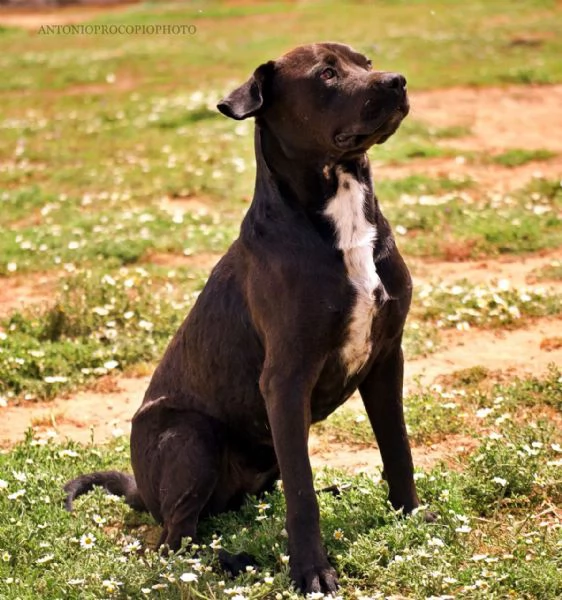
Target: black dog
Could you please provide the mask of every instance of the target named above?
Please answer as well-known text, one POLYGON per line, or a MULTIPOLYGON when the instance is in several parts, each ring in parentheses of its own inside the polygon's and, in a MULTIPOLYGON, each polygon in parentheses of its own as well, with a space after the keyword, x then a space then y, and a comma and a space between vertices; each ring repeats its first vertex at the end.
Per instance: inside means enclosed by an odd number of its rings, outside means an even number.
POLYGON ((240 235, 215 268, 191 312, 171 342, 150 383, 143 402, 132 421, 131 454, 134 477, 114 472, 84 475, 66 484, 68 509, 73 499, 97 484, 124 496, 132 507, 148 510, 163 526, 160 543, 177 550, 183 537, 195 538, 198 518, 239 507, 245 495, 264 493, 281 474, 286 498, 291 577, 303 591, 335 591, 338 582, 321 541, 318 507, 307 448, 309 425, 325 418, 359 388, 381 452, 392 505, 408 513, 418 506, 411 454, 404 424, 402 402, 403 364, 401 337, 411 298, 411 279, 374 194, 366 149, 391 137, 409 110, 404 76, 372 70, 370 61, 346 45, 324 43, 299 47, 278 59, 259 66, 251 78, 222 101, 217 108, 233 120, 255 117, 255 146, 257 173, 253 202, 242 223, 240 235))

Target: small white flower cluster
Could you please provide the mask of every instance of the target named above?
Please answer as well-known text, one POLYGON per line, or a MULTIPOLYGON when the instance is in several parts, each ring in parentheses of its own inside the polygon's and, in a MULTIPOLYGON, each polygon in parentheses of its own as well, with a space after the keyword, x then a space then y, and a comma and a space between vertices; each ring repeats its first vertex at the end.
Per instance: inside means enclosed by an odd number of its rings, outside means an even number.
POLYGON ((513 288, 508 280, 500 280, 495 284, 474 286, 465 281, 453 285, 442 283, 434 285, 425 283, 418 291, 419 304, 426 309, 423 318, 434 320, 436 325, 442 328, 455 327, 462 330, 468 329, 472 326, 490 326, 511 324, 519 320, 525 315, 543 315, 549 312, 549 303, 555 304, 559 301, 557 295, 543 287, 529 287, 513 288), (444 317, 435 320, 433 316, 437 308, 444 317))
POLYGON ((439 195, 423 194, 419 195, 409 194, 402 194, 399 199, 399 204, 402 206, 441 206, 450 203, 451 201, 460 200, 466 205, 474 204, 474 198, 469 193, 461 191, 455 191, 439 195))
POLYGON ((266 503, 262 503, 255 505, 258 510, 258 516, 256 516, 256 521, 261 521, 265 520, 269 517, 266 513, 267 510, 271 508, 270 504, 266 503))

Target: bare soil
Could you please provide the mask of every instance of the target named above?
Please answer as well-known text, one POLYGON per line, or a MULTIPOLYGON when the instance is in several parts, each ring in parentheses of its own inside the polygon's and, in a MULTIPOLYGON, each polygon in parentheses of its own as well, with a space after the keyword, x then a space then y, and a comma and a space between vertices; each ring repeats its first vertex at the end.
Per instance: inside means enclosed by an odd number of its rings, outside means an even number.
POLYGON ((459 87, 442 90, 411 92, 412 117, 435 127, 463 127, 470 131, 469 135, 440 142, 460 151, 456 157, 414 160, 404 165, 382 165, 374 163, 374 178, 398 179, 413 174, 421 174, 434 177, 439 176, 470 178, 480 187, 492 192, 504 193, 520 188, 536 177, 556 178, 562 176, 562 156, 555 156, 549 160, 529 162, 518 167, 504 167, 499 165, 474 163, 466 159, 465 154, 482 151, 497 154, 509 149, 546 150, 559 153, 562 149, 562 114, 559 109, 562 102, 562 85, 545 86, 518 86, 475 88, 459 87))
POLYGON ((473 261, 463 261, 461 266, 456 262, 445 262, 408 258, 408 266, 413 275, 415 285, 438 280, 448 283, 455 282, 461 279, 465 279, 474 284, 489 284, 504 279, 508 280, 512 286, 540 285, 557 289, 562 288, 562 283, 558 281, 537 281, 539 271, 545 266, 557 261, 562 261, 562 248, 530 255, 516 256, 505 256, 495 259, 484 259, 473 261))
POLYGON ((560 112, 562 101, 562 85, 539 86, 516 86, 473 88, 469 87, 459 87, 415 93, 412 98, 412 115, 437 127, 466 126, 471 130, 471 134, 465 138, 456 138, 450 141, 455 148, 479 149, 488 151, 503 150, 513 148, 562 150, 562 116, 560 112))
POLYGON ((102 4, 89 6, 47 7, 30 7, 26 8, 16 7, 3 7, 0 16, 0 24, 6 26, 17 27, 32 31, 38 31, 42 26, 61 25, 69 25, 83 22, 92 19, 101 14, 118 13, 128 9, 134 2, 123 2, 119 5, 108 6, 102 4))
MULTIPOLYGON (((451 140, 453 147, 469 150, 499 151, 508 148, 544 148, 562 152, 562 120, 559 109, 562 104, 562 86, 512 87, 502 88, 459 88, 415 93, 412 100, 414 116, 438 127, 457 125, 468 126, 471 132, 468 137, 451 140)), ((39 433, 52 429, 62 438, 101 442, 117 434, 128 434, 131 418, 142 398, 149 376, 129 377, 107 378, 93 390, 86 390, 46 403, 28 403, 0 408, 0 446, 9 446, 22 438, 26 429, 31 425, 39 433)), ((562 364, 562 319, 538 319, 526 327, 510 331, 452 330, 444 334, 443 349, 425 358, 408 361, 406 368, 406 388, 420 378, 424 384, 457 370, 478 365, 519 375, 544 373, 550 363, 562 364)), ((537 270, 555 260, 562 260, 562 242, 559 250, 534 255, 458 263, 432 261, 408 260, 417 283, 442 279, 452 281, 464 277, 473 282, 485 283, 504 278, 518 286, 534 282, 537 270)), ((492 165, 471 165, 455 159, 420 160, 396 167, 374 167, 375 177, 403 177, 412 173, 423 173, 428 175, 471 176, 480 184, 498 191, 507 191, 520 186, 540 172, 551 177, 562 177, 562 156, 547 161, 509 168, 492 165)), ((4 280, 0 289, 0 315, 19 307, 47 301, 56 283, 56 275, 20 276, 4 280)), ((354 471, 379 465, 379 454, 371 448, 362 451, 340 444, 336 448, 312 435, 310 444, 313 464, 342 467, 354 471)), ((454 435, 437 444, 413 449, 416 463, 421 466, 429 466, 442 459, 452 461, 475 443, 470 437, 454 435)), ((206 254, 189 257, 155 253, 146 260, 172 266, 187 264, 209 271, 218 259, 216 255, 206 254)), ((182 201, 170 200, 165 207, 169 211, 207 210, 207 199, 189 199, 182 201)), ((361 401, 355 397, 350 401, 359 407, 361 401)))
POLYGON ((0 409, 2 417, 0 424, 0 446, 8 446, 22 439, 28 428, 32 427, 38 433, 44 433, 48 431, 55 431, 61 439, 71 439, 85 443, 92 441, 103 442, 117 435, 128 434, 130 430, 130 420, 140 403, 150 377, 122 377, 109 380, 101 389, 79 391, 69 397, 63 397, 47 402, 24 402, 17 406, 13 405, 0 409))
POLYGON ((0 278, 0 317, 4 316, 14 311, 24 309, 33 306, 44 304, 50 301, 60 276, 56 272, 27 276, 20 275, 9 278, 0 278))
POLYGON ((405 367, 406 388, 419 379, 422 384, 430 384, 441 376, 460 370, 480 365, 492 370, 500 370, 509 372, 518 377, 533 375, 539 376, 546 372, 550 364, 562 365, 562 348, 543 343, 562 334, 562 319, 538 319, 524 328, 512 330, 482 330, 474 328, 468 331, 447 330, 443 336, 442 350, 421 359, 408 361, 405 367))

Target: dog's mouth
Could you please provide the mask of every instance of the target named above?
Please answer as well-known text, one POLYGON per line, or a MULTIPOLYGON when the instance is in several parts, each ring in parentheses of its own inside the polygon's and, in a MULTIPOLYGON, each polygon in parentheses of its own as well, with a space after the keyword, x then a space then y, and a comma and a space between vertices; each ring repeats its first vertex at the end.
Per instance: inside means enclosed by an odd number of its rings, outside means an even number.
POLYGON ((347 150, 364 148, 367 149, 373 145, 377 144, 381 144, 394 134, 409 111, 409 104, 406 102, 397 107, 387 116, 380 122, 374 123, 372 126, 359 129, 355 131, 346 131, 336 134, 334 138, 335 145, 342 150, 347 150))

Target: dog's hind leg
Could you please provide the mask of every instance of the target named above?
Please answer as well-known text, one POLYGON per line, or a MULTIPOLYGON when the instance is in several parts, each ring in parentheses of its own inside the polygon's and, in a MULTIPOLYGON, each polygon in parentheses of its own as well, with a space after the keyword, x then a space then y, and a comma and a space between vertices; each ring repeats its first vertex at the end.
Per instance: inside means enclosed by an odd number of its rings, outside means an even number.
POLYGON ((152 460, 153 482, 158 482, 158 489, 153 491, 158 495, 159 510, 164 528, 158 545, 167 545, 170 550, 179 550, 183 538, 196 539, 198 519, 213 493, 219 480, 225 447, 221 432, 212 420, 203 415, 196 413, 178 411, 172 418, 175 424, 167 427, 163 433, 159 436, 156 461, 152 460))

